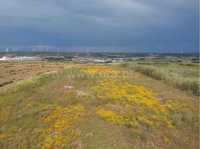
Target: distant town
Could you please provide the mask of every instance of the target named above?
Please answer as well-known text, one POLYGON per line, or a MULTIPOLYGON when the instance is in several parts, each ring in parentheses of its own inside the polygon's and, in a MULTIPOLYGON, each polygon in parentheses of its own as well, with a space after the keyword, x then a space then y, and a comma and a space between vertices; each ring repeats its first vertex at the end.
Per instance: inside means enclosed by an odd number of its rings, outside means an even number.
POLYGON ((141 61, 148 60, 159 61, 161 58, 163 63, 163 61, 178 62, 186 61, 194 63, 199 63, 199 55, 196 53, 167 53, 161 53, 163 54, 157 53, 109 53, 105 52, 101 53, 95 52, 89 53, 91 52, 38 52, 31 52, 17 51, 19 52, 13 51, 15 52, 0 52, 0 61, 62 61, 80 63, 114 63, 121 62, 138 61, 143 60, 141 61))

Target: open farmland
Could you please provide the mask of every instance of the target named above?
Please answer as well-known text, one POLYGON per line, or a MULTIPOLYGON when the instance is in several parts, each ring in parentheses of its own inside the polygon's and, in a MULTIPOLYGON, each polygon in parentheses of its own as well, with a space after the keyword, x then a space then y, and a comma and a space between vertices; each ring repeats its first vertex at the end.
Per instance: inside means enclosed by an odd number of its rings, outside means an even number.
POLYGON ((39 75, 46 72, 53 71, 57 71, 64 68, 64 67, 62 64, 58 63, 49 63, 42 61, 23 62, 17 61, 19 62, 1 62, 0 65, 0 87, 2 87, 15 82, 22 80, 27 79, 34 76, 39 75))
MULTIPOLYGON (((199 113, 198 104, 198 96, 189 93, 161 80, 152 78, 129 66, 120 64, 75 64, 71 63, 39 62, 19 63, 12 62, 8 63, 0 63, 1 70, 0 75, 0 80, 1 84, 12 81, 11 84, 0 87, 0 148, 3 149, 117 149, 173 149, 198 149, 199 138, 198 133, 199 128, 198 117, 199 113)), ((188 74, 190 78, 198 79, 195 71, 194 74, 188 74)), ((180 65, 180 73, 182 73, 182 68, 185 67, 180 65)))

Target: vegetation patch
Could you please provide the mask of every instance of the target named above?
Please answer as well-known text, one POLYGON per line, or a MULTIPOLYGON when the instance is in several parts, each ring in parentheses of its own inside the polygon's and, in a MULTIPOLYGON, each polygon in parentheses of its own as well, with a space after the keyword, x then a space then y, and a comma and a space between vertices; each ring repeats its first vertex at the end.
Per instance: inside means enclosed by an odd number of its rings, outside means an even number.
POLYGON ((64 148, 75 140, 76 140, 79 135, 80 135, 78 131, 74 128, 74 124, 79 120, 79 118, 83 116, 85 112, 85 108, 81 105, 72 105, 74 106, 64 107, 57 107, 53 110, 46 116, 45 115, 42 119, 42 121, 46 126, 47 127, 42 130, 42 135, 40 136, 41 142, 41 148, 44 149, 52 149, 57 148, 61 149, 64 148))
POLYGON ((147 63, 132 63, 124 65, 126 66, 126 67, 134 69, 134 70, 142 73, 155 79, 160 80, 167 84, 171 85, 180 89, 190 92, 194 95, 200 96, 200 92, 199 88, 200 86, 199 75, 199 66, 197 65, 191 65, 193 66, 188 65, 170 64, 172 63, 167 64, 147 63))
MULTIPOLYGON (((117 65, 106 65, 86 64, 82 65, 72 64, 68 65, 63 63, 64 70, 51 72, 26 80, 15 83, 9 87, 2 87, 0 94, 0 148, 5 149, 37 149, 78 149, 82 148, 95 149, 104 148, 102 149, 147 148, 153 149, 156 148, 179 148, 183 149, 192 148, 198 148, 199 140, 198 129, 199 131, 199 113, 197 97, 171 87, 161 81, 154 80, 135 71, 128 66, 123 68, 117 65), (125 70, 131 70, 133 76, 121 77, 125 70), (117 76, 116 78, 109 76, 117 76), (84 75, 82 77, 75 77, 84 75)), ((191 75, 191 73, 187 73, 183 75, 191 75)), ((189 66, 180 66, 184 68, 189 66)))
POLYGON ((137 85, 133 85, 129 83, 123 81, 109 80, 104 80, 99 82, 97 86, 93 88, 96 93, 97 99, 102 100, 108 103, 110 102, 116 104, 119 102, 122 107, 120 112, 124 114, 124 116, 117 116, 116 113, 112 113, 112 111, 106 111, 102 109, 98 110, 97 111, 97 115, 98 114, 102 117, 109 120, 109 115, 110 117, 111 115, 110 119, 115 118, 119 119, 119 121, 123 121, 124 120, 125 125, 126 124, 125 120, 133 120, 133 121, 129 123, 140 124, 144 124, 150 127, 159 127, 161 126, 172 127, 171 121, 169 118, 169 114, 164 105, 162 105, 160 101, 155 97, 154 98, 153 92, 149 90, 142 86, 137 85), (128 105, 130 106, 129 110, 124 110, 127 104, 128 105))
POLYGON ((94 75, 98 75, 100 77, 118 77, 116 76, 120 75, 121 71, 113 68, 111 66, 99 65, 94 66, 96 65, 84 65, 86 66, 82 66, 81 69, 82 71, 92 76, 94 75))

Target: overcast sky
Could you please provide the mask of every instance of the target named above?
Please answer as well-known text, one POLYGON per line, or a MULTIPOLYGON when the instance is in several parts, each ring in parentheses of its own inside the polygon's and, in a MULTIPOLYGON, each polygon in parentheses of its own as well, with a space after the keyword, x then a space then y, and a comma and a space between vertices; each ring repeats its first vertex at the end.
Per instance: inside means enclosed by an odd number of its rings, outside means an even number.
POLYGON ((161 51, 172 50, 178 51, 179 50, 189 51, 193 52, 198 50, 198 31, 199 7, 198 0, 0 0, 0 46, 46 45, 59 46, 77 46, 82 47, 86 46, 97 47, 118 47, 138 50, 151 50, 153 49, 161 51))

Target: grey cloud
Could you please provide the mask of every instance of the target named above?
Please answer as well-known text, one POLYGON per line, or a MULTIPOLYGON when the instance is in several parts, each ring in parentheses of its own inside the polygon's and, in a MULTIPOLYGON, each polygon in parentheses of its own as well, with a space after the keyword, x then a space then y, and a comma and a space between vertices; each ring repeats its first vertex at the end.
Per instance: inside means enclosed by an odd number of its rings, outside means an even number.
MULTIPOLYGON (((198 7, 196 7, 198 0, 147 0, 41 0, 2 0, 0 3, 0 28, 26 28, 26 32, 28 29, 32 32, 48 33, 48 36, 61 36, 61 38, 66 39, 70 37, 77 38, 77 41, 84 40, 98 42, 105 43, 104 39, 109 41, 105 41, 112 44, 119 43, 120 45, 120 40, 126 40, 125 44, 134 44, 139 40, 148 40, 149 36, 149 30, 155 33, 155 36, 151 37, 158 41, 163 40, 162 43, 167 40, 177 40, 177 38, 183 42, 187 40, 189 45, 189 40, 196 44, 197 39, 196 34, 198 28, 196 25, 198 21, 195 17, 198 12, 198 7), (188 35, 190 39, 188 39, 178 36, 170 37, 174 34, 178 34, 184 36, 188 35), (168 30, 171 34, 166 34, 164 30, 168 30), (183 30, 179 30, 180 27, 183 30)), ((19 35, 19 32, 15 33, 19 35)))
POLYGON ((94 18, 94 21, 103 20, 104 17, 106 21, 107 20, 115 20, 121 23, 127 23, 123 21, 127 21, 134 18, 133 22, 139 21, 150 20, 147 18, 153 18, 152 16, 158 17, 166 14, 171 14, 171 8, 181 5, 187 6, 188 2, 185 0, 174 0, 173 2, 166 0, 164 0, 161 2, 157 0, 154 0, 150 2, 147 0, 100 0, 102 1, 96 0, 75 0, 77 1, 71 0, 59 0, 55 1, 51 0, 46 0, 42 1, 36 0, 35 1, 31 0, 12 0, 10 1, 0 1, 0 16, 10 16, 18 18, 31 18, 64 17, 66 18, 71 16, 75 17, 80 16, 87 18, 89 17, 94 18))

